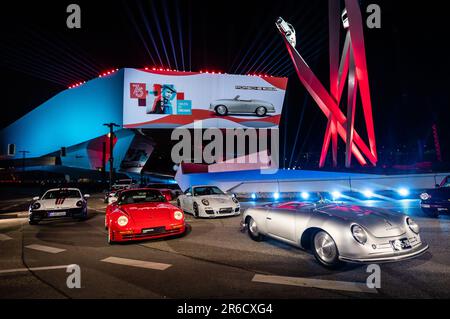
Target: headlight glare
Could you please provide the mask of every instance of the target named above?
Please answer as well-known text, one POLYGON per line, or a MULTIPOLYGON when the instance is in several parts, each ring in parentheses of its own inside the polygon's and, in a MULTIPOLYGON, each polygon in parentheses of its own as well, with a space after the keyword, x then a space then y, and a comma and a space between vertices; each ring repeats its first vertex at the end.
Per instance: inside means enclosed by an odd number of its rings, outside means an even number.
POLYGON ((351 227, 351 231, 354 238, 357 242, 363 245, 367 242, 367 235, 366 231, 360 226, 358 225, 354 225, 351 227))
POLYGON ((407 218, 406 220, 407 224, 411 230, 412 231, 416 234, 419 234, 420 230, 420 228, 418 224, 413 220, 411 218, 407 218))
POLYGON ((180 211, 175 211, 174 214, 174 218, 177 220, 182 220, 183 218, 183 213, 180 211))
POLYGON ((128 218, 125 216, 120 216, 117 220, 118 225, 121 226, 126 226, 128 223, 128 218))
POLYGON ((208 206, 209 205, 209 201, 205 199, 202 199, 201 201, 203 205, 208 206))

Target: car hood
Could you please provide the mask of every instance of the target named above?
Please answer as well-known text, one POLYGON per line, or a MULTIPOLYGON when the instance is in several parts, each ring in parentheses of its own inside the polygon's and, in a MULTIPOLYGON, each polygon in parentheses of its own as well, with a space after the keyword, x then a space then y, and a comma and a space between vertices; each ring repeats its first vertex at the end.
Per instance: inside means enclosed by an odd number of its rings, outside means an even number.
POLYGON ((431 195, 431 200, 442 199, 450 199, 450 187, 440 187, 442 188, 431 189, 424 191, 427 193, 430 195, 431 195))
POLYGON ((354 205, 333 205, 322 206, 317 209, 318 212, 350 222, 359 224, 376 237, 385 237, 398 236, 406 232, 405 218, 403 214, 398 213, 382 209, 365 207, 354 205))
POLYGON ((121 205, 120 208, 123 211, 137 224, 148 223, 162 223, 163 226, 165 222, 173 221, 173 215, 174 211, 179 209, 172 205, 168 203, 144 203, 140 204, 129 204, 121 205))
POLYGON ((205 199, 208 200, 210 205, 218 205, 227 204, 232 205, 234 206, 235 204, 229 195, 206 195, 204 196, 197 196, 198 199, 201 200, 205 199))
POLYGON ((76 203, 82 199, 80 198, 61 198, 57 199, 52 199, 38 200, 41 205, 41 209, 67 209, 76 207, 76 203))

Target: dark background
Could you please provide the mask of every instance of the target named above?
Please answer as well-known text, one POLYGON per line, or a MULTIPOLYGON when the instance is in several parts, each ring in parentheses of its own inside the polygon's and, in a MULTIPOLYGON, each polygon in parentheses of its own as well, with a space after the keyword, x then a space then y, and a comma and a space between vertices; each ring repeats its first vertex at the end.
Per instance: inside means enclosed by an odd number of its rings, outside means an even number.
MULTIPOLYGON (((76 82, 88 80, 109 69, 124 67, 162 66, 182 70, 211 70, 242 74, 257 72, 289 77, 281 127, 281 166, 286 167, 315 165, 321 146, 326 123, 326 118, 305 91, 294 72, 282 40, 274 24, 277 17, 281 16, 294 25, 297 32, 297 49, 328 88, 328 31, 327 0, 311 1, 181 1, 169 0, 165 1, 59 1, 10 2, 3 3, 0 15, 0 67, 2 77, 0 129, 5 127, 54 95, 76 82), (82 29, 67 29, 66 24, 66 6, 74 2, 81 6, 82 29)), ((437 125, 444 161, 449 161, 449 100, 448 23, 445 1, 429 1, 421 4, 409 1, 360 1, 364 20, 367 15, 364 11, 368 4, 375 3, 381 6, 382 29, 365 29, 365 38, 377 141, 381 167, 392 164, 410 164, 426 160, 436 161, 431 125, 437 125)), ((357 110, 357 129, 364 133, 361 111, 357 110)), ((340 142, 341 151, 345 146, 340 142)))

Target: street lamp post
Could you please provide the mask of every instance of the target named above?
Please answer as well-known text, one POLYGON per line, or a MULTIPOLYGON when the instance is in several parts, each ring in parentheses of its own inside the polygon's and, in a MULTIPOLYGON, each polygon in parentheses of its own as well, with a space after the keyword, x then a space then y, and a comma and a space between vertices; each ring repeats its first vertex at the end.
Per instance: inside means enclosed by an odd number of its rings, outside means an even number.
POLYGON ((109 181, 109 190, 111 190, 113 181, 113 173, 114 169, 113 162, 114 160, 113 155, 113 151, 114 143, 113 145, 114 135, 114 127, 120 127, 118 124, 114 123, 106 123, 102 125, 109 127, 109 134, 110 152, 109 163, 110 161, 109 181))

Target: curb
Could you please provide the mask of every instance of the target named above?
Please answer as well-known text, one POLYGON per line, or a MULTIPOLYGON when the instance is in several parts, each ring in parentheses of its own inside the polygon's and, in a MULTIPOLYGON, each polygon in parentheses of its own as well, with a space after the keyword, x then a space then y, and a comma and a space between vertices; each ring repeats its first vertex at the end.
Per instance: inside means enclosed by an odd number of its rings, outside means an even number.
POLYGON ((0 220, 7 219, 28 218, 28 212, 26 211, 24 212, 10 213, 0 214, 0 220))

